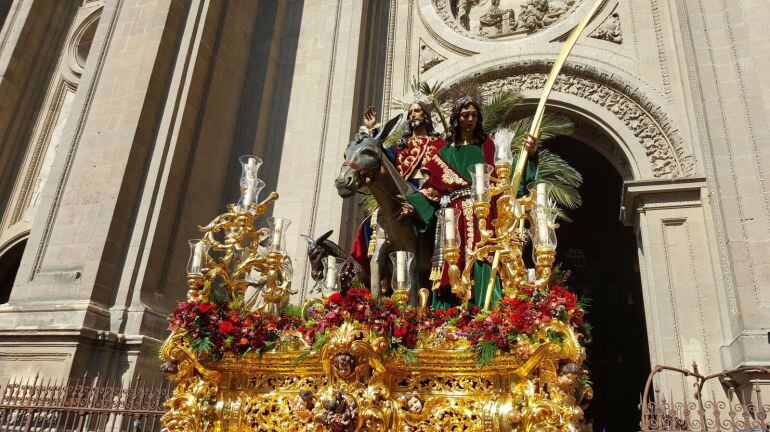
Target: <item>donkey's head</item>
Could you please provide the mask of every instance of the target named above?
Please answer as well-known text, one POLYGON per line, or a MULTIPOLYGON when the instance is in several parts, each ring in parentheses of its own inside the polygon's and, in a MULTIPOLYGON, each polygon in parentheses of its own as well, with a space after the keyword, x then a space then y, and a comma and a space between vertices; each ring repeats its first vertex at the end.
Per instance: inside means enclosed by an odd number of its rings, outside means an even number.
POLYGON ((366 136, 350 142, 345 152, 345 160, 335 181, 335 185, 341 198, 349 197, 364 184, 374 182, 379 174, 382 164, 383 153, 382 148, 382 142, 389 136, 396 126, 401 120, 402 114, 387 122, 378 135, 372 137, 366 136))

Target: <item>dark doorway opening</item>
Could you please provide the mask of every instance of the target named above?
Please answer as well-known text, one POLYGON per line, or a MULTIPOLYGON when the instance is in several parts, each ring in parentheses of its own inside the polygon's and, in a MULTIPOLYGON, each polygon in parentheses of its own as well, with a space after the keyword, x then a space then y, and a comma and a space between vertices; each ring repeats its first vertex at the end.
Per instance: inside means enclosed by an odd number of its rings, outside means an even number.
POLYGON ((571 138, 559 138, 547 144, 548 148, 565 159, 583 175, 584 183, 580 190, 583 201, 582 208, 567 212, 574 222, 562 222, 558 231, 558 247, 557 262, 572 273, 569 283, 579 297, 589 299, 587 320, 592 326, 593 341, 587 348, 587 364, 593 384, 594 398, 586 412, 586 418, 593 423, 593 430, 599 432, 630 431, 639 429, 639 394, 650 371, 650 361, 635 236, 632 228, 623 226, 619 219, 622 178, 610 162, 589 146, 571 138))
POLYGON ((0 258, 0 304, 4 304, 8 302, 13 286, 21 261, 26 244, 26 240, 23 240, 12 247, 3 254, 0 258))

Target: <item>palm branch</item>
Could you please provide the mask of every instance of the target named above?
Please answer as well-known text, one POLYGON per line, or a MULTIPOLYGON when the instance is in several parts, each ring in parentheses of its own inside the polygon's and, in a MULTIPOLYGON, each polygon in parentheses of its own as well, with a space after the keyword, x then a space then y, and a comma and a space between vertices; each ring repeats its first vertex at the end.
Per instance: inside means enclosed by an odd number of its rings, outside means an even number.
MULTIPOLYGON (((578 190, 583 180, 582 175, 561 157, 546 149, 541 149, 539 153, 538 166, 538 179, 552 183, 552 198, 561 206, 572 209, 579 208, 583 201, 578 190)), ((540 140, 544 141, 556 137, 570 134, 574 129, 574 124, 568 118, 552 113, 546 113, 541 123, 540 140)), ((514 121, 507 127, 514 132, 513 146, 515 150, 519 150, 524 134, 529 131, 532 121, 531 116, 514 121)), ((563 212, 558 217, 569 220, 563 212)))
POLYGON ((359 204, 360 208, 364 215, 369 215, 378 205, 374 197, 370 194, 361 194, 359 198, 359 204))
POLYGON ((583 180, 582 175, 559 156, 546 149, 542 149, 539 153, 538 166, 538 179, 552 184, 551 193, 551 197, 561 206, 572 209, 576 209, 582 205, 582 199, 578 190, 583 180))
POLYGON ((492 97, 490 101, 485 104, 482 110, 483 129, 487 131, 495 130, 504 127, 513 122, 516 108, 522 99, 521 94, 513 91, 505 91, 492 97))

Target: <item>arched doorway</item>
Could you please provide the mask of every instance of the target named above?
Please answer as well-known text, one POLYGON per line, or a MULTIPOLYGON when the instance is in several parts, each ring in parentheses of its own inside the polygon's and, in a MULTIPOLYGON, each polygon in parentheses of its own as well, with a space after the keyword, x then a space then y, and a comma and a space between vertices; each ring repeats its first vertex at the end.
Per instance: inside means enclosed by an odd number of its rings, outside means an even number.
POLYGON ((650 363, 635 236, 632 228, 623 226, 619 219, 622 177, 608 160, 598 152, 577 139, 565 137, 550 141, 546 146, 567 161, 585 177, 580 191, 583 198, 583 207, 567 212, 574 222, 562 222, 558 232, 559 239, 557 261, 573 273, 569 282, 580 298, 589 299, 587 320, 592 326, 593 341, 587 348, 587 362, 594 391, 594 399, 586 412, 586 417, 593 422, 594 430, 607 432, 637 430, 639 422, 639 393, 650 370, 650 363))
POLYGON ((0 257, 0 304, 4 304, 8 302, 18 270, 20 265, 27 240, 24 239, 6 250, 0 257))

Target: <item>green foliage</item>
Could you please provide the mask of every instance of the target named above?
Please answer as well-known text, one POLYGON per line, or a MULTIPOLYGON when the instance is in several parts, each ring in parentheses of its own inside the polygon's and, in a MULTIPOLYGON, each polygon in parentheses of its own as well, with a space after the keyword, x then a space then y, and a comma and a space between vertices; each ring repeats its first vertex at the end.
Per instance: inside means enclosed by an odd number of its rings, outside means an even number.
MULTIPOLYGON (((543 142, 556 137, 571 134, 574 130, 574 124, 570 119, 558 114, 547 112, 543 117, 540 127, 540 141, 543 142)), ((525 133, 529 132, 532 125, 533 117, 528 116, 519 119, 508 124, 506 127, 512 130, 515 134, 514 143, 520 144, 525 133)))
POLYGON ((369 194, 361 194, 360 196, 359 203, 361 211, 366 215, 369 215, 378 205, 375 198, 369 194))
POLYGON ((563 286, 566 285, 568 280, 571 275, 571 270, 563 270, 561 262, 552 268, 551 274, 549 278, 548 285, 550 286, 555 285, 559 285, 563 286))
POLYGON ((583 389, 587 389, 593 387, 593 383, 590 377, 587 373, 586 373, 580 375, 577 379, 579 388, 583 389))
POLYGON ((475 353, 477 358, 475 363, 479 368, 484 367, 492 363, 498 351, 498 344, 494 341, 488 340, 478 344, 474 347, 475 353))
POLYGON ((406 124, 406 122, 402 121, 397 126, 392 129, 390 133, 382 142, 383 148, 390 148, 396 145, 400 138, 404 135, 406 124))
POLYGON ((299 319, 302 319, 302 307, 303 306, 290 303, 288 304, 287 304, 283 311, 287 316, 291 317, 295 317, 299 319))
POLYGON ((515 111, 516 107, 521 102, 522 98, 520 93, 512 91, 506 91, 493 96, 483 107, 482 111, 483 121, 483 127, 485 131, 492 131, 506 126, 514 121, 515 111))
POLYGON ((296 364, 302 361, 308 357, 308 355, 314 352, 318 352, 321 348, 328 340, 329 338, 326 332, 318 334, 311 348, 301 351, 299 355, 293 360, 293 363, 296 364))
POLYGON ((546 333, 549 342, 554 344, 561 345, 563 344, 564 340, 564 336, 562 333, 550 330, 549 329, 546 333))
POLYGON ((367 287, 364 281, 362 281, 358 278, 357 274, 351 281, 351 287, 354 288, 360 289, 367 288, 367 287))
POLYGON ((539 153, 538 168, 538 179, 549 182, 552 186, 551 193, 551 198, 555 200, 561 206, 572 209, 576 209, 582 205, 582 199, 578 190, 583 180, 582 175, 559 156, 546 149, 542 149, 539 153))
POLYGON ((224 288, 220 285, 215 285, 210 291, 210 299, 217 303, 230 302, 231 300, 228 294, 224 288))
POLYGON ((207 354, 211 354, 211 349, 213 345, 209 337, 206 337, 198 339, 193 339, 190 344, 190 348, 196 355, 207 354))
POLYGON ((416 355, 415 351, 413 349, 409 349, 403 346, 398 346, 396 349, 396 353, 401 357, 405 364, 409 367, 415 366, 420 364, 419 359, 416 355))

